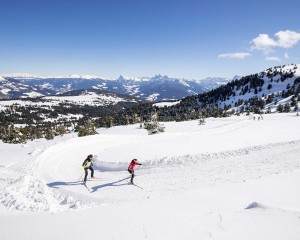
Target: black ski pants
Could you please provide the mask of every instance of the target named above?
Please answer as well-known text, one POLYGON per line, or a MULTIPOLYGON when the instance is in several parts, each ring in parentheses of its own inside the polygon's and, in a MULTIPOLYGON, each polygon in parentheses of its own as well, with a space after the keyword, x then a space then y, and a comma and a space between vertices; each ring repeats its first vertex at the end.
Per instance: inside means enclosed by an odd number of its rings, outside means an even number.
POLYGON ((134 174, 134 170, 132 170, 128 169, 128 171, 131 175, 131 183, 133 183, 133 179, 135 175, 134 174))
POLYGON ((84 183, 85 182, 86 182, 88 174, 88 169, 90 169, 91 173, 91 177, 95 176, 94 175, 94 170, 92 166, 88 166, 90 167, 84 169, 85 171, 84 183))

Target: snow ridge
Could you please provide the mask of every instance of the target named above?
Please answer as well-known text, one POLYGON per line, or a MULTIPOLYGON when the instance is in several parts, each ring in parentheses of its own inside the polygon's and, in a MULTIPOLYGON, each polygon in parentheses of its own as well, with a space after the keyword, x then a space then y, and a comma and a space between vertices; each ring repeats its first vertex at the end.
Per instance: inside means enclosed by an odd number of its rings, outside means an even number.
POLYGON ((0 199, 1 203, 10 209, 15 209, 23 211, 40 212, 40 211, 53 212, 57 212, 66 210, 71 209, 77 209, 81 207, 82 203, 70 196, 63 196, 55 192, 46 185, 39 179, 35 176, 31 175, 27 175, 10 184, 5 189, 0 199))
MULTIPOLYGON (((96 203, 86 202, 75 198, 71 196, 64 195, 55 189, 51 188, 39 177, 36 166, 38 165, 37 158, 28 165, 24 175, 16 180, 5 181, 1 188, 6 185, 3 190, 0 196, 0 202, 5 206, 10 209, 14 209, 22 211, 39 212, 48 212, 52 213, 65 211, 72 210, 83 209, 97 205, 96 203)), ((39 148, 28 154, 35 156, 40 154, 44 149, 39 148)))
MULTIPOLYGON (((148 168, 153 168, 167 166, 185 165, 189 165, 201 162, 202 163, 209 162, 213 160, 220 159, 226 159, 235 156, 241 156, 271 148, 276 148, 280 146, 289 146, 293 145, 300 144, 300 140, 296 141, 291 141, 283 143, 273 143, 265 145, 252 146, 250 147, 227 151, 219 152, 206 153, 202 154, 178 156, 174 157, 170 157, 166 156, 162 158, 157 159, 153 159, 143 162, 143 168, 147 169, 148 168)), ((96 158, 94 163, 95 169, 103 172, 106 171, 124 171, 128 166, 128 162, 114 162, 100 161, 96 158)))

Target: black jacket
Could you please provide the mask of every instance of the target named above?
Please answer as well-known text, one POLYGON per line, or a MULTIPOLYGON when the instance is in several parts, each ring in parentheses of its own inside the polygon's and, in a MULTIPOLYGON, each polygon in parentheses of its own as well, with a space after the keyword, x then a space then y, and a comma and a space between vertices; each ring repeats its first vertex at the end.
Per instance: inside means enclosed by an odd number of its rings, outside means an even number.
POLYGON ((85 169, 91 167, 89 166, 93 166, 93 164, 92 159, 88 158, 86 159, 85 159, 82 165, 85 169))

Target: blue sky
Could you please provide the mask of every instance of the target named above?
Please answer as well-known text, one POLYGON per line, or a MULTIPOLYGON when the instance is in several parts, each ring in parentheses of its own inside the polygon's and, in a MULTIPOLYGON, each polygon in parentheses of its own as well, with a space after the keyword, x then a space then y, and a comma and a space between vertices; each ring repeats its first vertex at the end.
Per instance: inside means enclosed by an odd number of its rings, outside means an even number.
POLYGON ((296 0, 274 1, 264 0, 233 1, 218 0, 73 0, 0 0, 0 74, 22 72, 40 75, 56 75, 83 74, 96 75, 109 78, 115 78, 121 75, 134 77, 143 76, 152 76, 159 74, 191 79, 200 79, 211 76, 232 77, 237 74, 241 76, 258 72, 269 67, 291 63, 300 63, 300 1, 296 0))

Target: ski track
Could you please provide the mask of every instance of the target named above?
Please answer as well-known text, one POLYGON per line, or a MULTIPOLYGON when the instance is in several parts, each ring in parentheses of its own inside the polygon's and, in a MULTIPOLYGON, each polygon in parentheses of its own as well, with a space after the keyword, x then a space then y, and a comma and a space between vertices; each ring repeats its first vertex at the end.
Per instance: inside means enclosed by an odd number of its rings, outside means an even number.
POLYGON ((159 135, 148 136, 146 132, 132 125, 107 129, 98 129, 99 135, 82 138, 72 137, 58 138, 54 141, 44 141, 29 143, 25 145, 0 145, 0 152, 3 157, 0 163, 0 206, 1 214, 0 223, 3 228, 0 239, 81 239, 86 238, 94 240, 100 239, 216 239, 229 240, 233 239, 298 240, 300 233, 299 189, 297 184, 300 180, 300 139, 299 118, 279 114, 266 116, 264 121, 254 121, 244 118, 208 119, 206 126, 199 126, 196 121, 180 123, 166 123, 167 132, 159 135), (88 178, 87 184, 90 192, 81 184, 83 170, 81 165, 86 156, 91 153, 95 156, 95 179, 88 178), (130 185, 127 167, 133 155, 144 165, 136 167, 135 185, 130 185), (10 159, 14 151, 18 151, 18 156, 10 159))
MULTIPOLYGON (((108 149, 117 150, 121 147, 126 147, 127 142, 135 143, 150 143, 155 141, 155 136, 151 139, 138 136, 105 135, 101 138, 92 136, 81 141, 75 139, 67 140, 46 148, 37 148, 28 154, 36 158, 27 165, 25 174, 17 180, 5 181, 0 181, 0 187, 4 190, 0 201, 9 208, 15 208, 19 210, 39 212, 44 211, 54 212, 75 209, 83 209, 91 207, 136 199, 154 198, 164 195, 176 194, 180 192, 221 184, 244 182, 290 171, 296 171, 300 169, 300 140, 253 146, 227 151, 193 154, 188 154, 181 156, 166 156, 145 160, 142 167, 136 167, 136 175, 135 182, 137 186, 127 185, 129 175, 127 171, 128 161, 108 162, 98 161, 96 154, 95 174, 99 179, 87 182, 90 192, 82 186, 79 177, 82 173, 81 163, 83 160, 72 154, 72 147, 81 147, 82 141, 88 142, 85 146, 98 140, 99 148, 96 152, 100 154, 108 149), (71 153, 66 158, 66 151, 71 153), (128 194, 129 190, 133 194, 128 194)), ((202 136, 228 134, 260 123, 248 120, 242 120, 223 124, 218 126, 191 133, 196 139, 202 136)), ((172 133, 164 139, 176 139, 184 137, 187 133, 172 133)), ((220 226, 222 222, 222 216, 219 212, 220 226)), ((92 152, 93 148, 85 150, 92 152)), ((143 229, 146 238, 145 225, 143 229)))
MULTIPOLYGON (((290 142, 283 144, 274 144, 218 153, 210 154, 190 155, 178 157, 173 157, 169 159, 164 158, 160 161, 148 162, 144 163, 144 167, 137 168, 137 174, 135 181, 145 189, 142 193, 139 189, 129 190, 139 192, 139 197, 143 198, 146 197, 172 193, 182 190, 192 189, 220 183, 237 182, 243 182, 252 179, 257 179, 266 176, 299 169, 299 161, 294 158, 295 150, 299 149, 300 142, 290 142)), ((122 186, 127 189, 133 187, 127 185, 127 181, 129 174, 124 171, 106 171, 104 172, 96 171, 96 174, 100 177, 99 181, 94 181, 88 182, 89 189, 92 189, 92 198, 104 202, 108 200, 112 202, 119 200, 121 201, 134 199, 127 194, 121 195, 116 194, 122 186)), ((69 188, 70 192, 77 193, 78 188, 74 188, 74 192, 69 188)))

